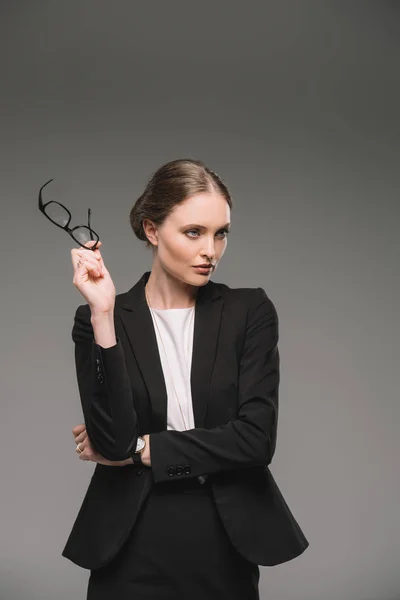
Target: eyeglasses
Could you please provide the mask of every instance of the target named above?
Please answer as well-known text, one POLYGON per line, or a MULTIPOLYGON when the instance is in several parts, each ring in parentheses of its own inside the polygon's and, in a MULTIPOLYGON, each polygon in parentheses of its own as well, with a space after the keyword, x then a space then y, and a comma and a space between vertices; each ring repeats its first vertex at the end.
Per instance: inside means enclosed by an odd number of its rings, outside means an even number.
POLYGON ((94 251, 97 247, 99 237, 94 230, 92 230, 90 225, 91 209, 88 209, 88 225, 78 225, 72 228, 69 228, 69 224, 71 220, 71 213, 65 206, 58 202, 50 201, 44 204, 42 200, 42 191, 44 187, 54 179, 49 179, 40 189, 38 202, 39 210, 53 223, 64 230, 81 246, 94 251), (96 241, 93 246, 84 246, 90 240, 96 241))

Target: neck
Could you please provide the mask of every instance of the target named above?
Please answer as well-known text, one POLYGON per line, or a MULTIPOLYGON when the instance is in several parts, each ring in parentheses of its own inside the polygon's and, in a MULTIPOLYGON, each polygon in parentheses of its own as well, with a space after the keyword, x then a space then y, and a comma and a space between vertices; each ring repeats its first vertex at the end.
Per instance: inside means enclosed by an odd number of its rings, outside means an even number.
POLYGON ((198 291, 198 287, 177 280, 168 275, 164 276, 156 276, 152 270, 145 288, 145 293, 148 304, 151 308, 163 310, 181 308, 189 308, 195 305, 198 291))

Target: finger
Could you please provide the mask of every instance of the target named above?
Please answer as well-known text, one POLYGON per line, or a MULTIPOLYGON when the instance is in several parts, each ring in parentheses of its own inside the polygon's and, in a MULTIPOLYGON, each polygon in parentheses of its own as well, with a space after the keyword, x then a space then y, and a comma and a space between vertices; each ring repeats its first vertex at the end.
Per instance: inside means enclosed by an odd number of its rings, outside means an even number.
POLYGON ((95 250, 92 254, 94 255, 94 257, 98 262, 101 266, 103 270, 108 272, 105 265, 103 258, 99 250, 95 250))
MULTIPOLYGON (((99 247, 100 245, 101 247, 102 243, 103 242, 99 241, 94 251, 91 251, 89 250, 94 258, 98 261, 99 261, 102 266, 105 267, 101 254, 99 247)), ((90 246, 92 242, 88 242, 84 245, 89 247, 90 246)))
MULTIPOLYGON (((81 442, 80 444, 79 442, 79 448, 80 452, 77 451, 77 449, 75 449, 79 459, 84 460, 88 460, 85 444, 81 442)), ((77 445, 78 447, 78 444, 77 445)))
POLYGON ((80 433, 80 434, 76 436, 74 441, 75 441, 76 444, 81 443, 88 437, 87 434, 86 430, 80 433))
MULTIPOLYGON (((98 259, 101 255, 100 251, 97 247, 94 251, 90 249, 90 245, 94 243, 91 241, 78 248, 71 248, 71 256, 74 262, 78 261, 78 257, 86 256, 88 258, 94 258, 98 259)), ((99 240, 98 245, 103 244, 99 240)))
POLYGON ((90 241, 85 243, 84 246, 88 248, 88 250, 83 250, 84 252, 88 252, 94 257, 95 257, 98 261, 100 257, 101 259, 101 255, 99 247, 103 244, 102 243, 99 239, 99 241, 96 246, 96 248, 95 250, 91 250, 91 246, 93 245, 93 241, 92 240, 90 241))
POLYGON ((87 273, 95 277, 100 277, 103 273, 102 267, 99 263, 94 257, 83 254, 83 255, 78 258, 75 267, 75 272, 78 276, 82 276, 87 273))
MULTIPOLYGON (((90 249, 93 245, 94 240, 90 240, 84 244, 84 246, 90 249)), ((98 251, 98 247, 102 245, 102 242, 100 240, 97 242, 96 249, 91 252, 96 252, 98 251)))
POLYGON ((90 263, 94 265, 98 265, 98 261, 92 252, 84 250, 79 250, 73 254, 72 259, 74 266, 78 266, 80 264, 84 262, 86 263, 90 263))
POLYGON ((74 436, 79 434, 80 433, 85 429, 86 429, 85 423, 80 423, 82 424, 79 424, 72 429, 72 432, 74 436))
MULTIPOLYGON (((86 269, 86 265, 92 265, 96 273, 99 273, 99 270, 96 271, 96 266, 100 266, 100 275, 108 274, 108 270, 106 268, 99 249, 97 248, 93 251, 82 247, 80 248, 75 248, 71 249, 71 257, 75 272, 82 267, 83 271, 78 274, 83 274, 90 270, 88 266, 86 269)), ((84 246, 90 246, 91 242, 87 242, 84 246)), ((100 246, 103 243, 99 241, 100 246)))
MULTIPOLYGON (((85 461, 91 461, 93 458, 93 453, 91 449, 85 447, 83 452, 82 452, 79 454, 78 455, 79 459, 85 461)), ((82 448, 82 445, 79 447, 82 448)))

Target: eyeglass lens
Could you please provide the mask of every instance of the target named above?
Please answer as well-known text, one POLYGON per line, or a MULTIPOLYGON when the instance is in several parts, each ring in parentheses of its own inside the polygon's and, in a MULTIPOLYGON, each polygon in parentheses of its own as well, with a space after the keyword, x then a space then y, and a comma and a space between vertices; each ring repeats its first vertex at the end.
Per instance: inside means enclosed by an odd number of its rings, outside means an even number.
MULTIPOLYGON (((60 226, 65 228, 68 223, 70 219, 70 215, 61 205, 54 201, 50 201, 45 207, 44 209, 47 215, 52 221, 60 226)), ((85 244, 89 241, 93 241, 97 239, 94 233, 89 227, 83 226, 79 226, 71 229, 75 239, 81 244, 85 244)))

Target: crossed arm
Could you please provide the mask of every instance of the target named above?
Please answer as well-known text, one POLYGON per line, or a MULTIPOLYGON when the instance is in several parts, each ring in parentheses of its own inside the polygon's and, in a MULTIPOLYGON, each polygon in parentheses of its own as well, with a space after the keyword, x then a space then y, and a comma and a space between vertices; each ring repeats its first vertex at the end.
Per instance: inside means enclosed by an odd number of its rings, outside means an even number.
MULTIPOLYGON (((149 434, 149 463, 152 468, 155 482, 169 479, 168 466, 174 464, 189 464, 191 469, 191 477, 244 467, 270 464, 275 450, 278 415, 279 361, 278 342, 278 317, 274 305, 261 287, 249 290, 249 304, 246 326, 246 333, 239 366, 238 411, 236 418, 225 424, 210 429, 198 428, 185 431, 166 430, 149 434)), ((94 343, 90 317, 82 305, 77 311, 72 336, 75 342, 76 367, 87 434, 94 449, 101 457, 115 464, 130 464, 138 436, 138 428, 131 388, 124 358, 123 349, 119 340, 115 346, 103 349, 94 343), (100 386, 93 375, 93 359, 99 352, 102 357, 107 386, 100 386)))
MULTIPOLYGON (((75 445, 80 444, 81 453, 77 456, 82 460, 98 463, 108 466, 117 466, 119 467, 133 464, 132 458, 128 458, 124 460, 111 460, 107 459, 94 449, 91 443, 87 433, 86 427, 84 423, 80 423, 73 428, 72 431, 75 445)), ((149 439, 149 433, 143 436, 146 441, 146 446, 142 453, 141 458, 142 461, 145 466, 151 467, 149 439)))

